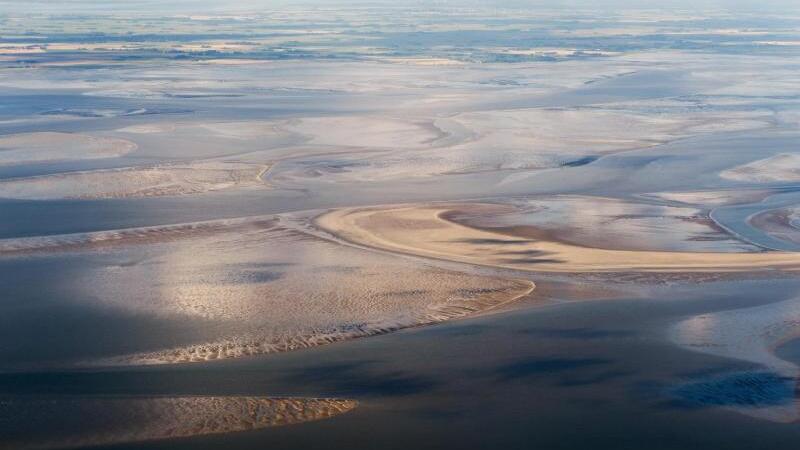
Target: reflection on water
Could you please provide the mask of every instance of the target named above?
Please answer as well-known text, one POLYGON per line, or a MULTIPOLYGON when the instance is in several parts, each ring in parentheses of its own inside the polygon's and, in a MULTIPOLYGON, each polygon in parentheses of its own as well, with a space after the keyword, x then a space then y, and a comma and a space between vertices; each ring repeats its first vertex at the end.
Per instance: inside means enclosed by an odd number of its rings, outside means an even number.
POLYGON ((614 249, 695 252, 729 252, 758 251, 758 247, 738 240, 717 228, 701 209, 647 204, 608 198, 584 196, 554 196, 520 199, 508 201, 519 209, 512 212, 485 217, 469 217, 466 223, 481 227, 503 228, 511 232, 536 238, 553 239, 588 247, 614 249))
POLYGON ((672 331, 673 340, 682 346, 698 351, 759 364, 770 371, 761 373, 743 373, 731 375, 717 380, 707 381, 683 387, 679 395, 689 397, 696 401, 743 408, 746 413, 775 421, 794 421, 800 419, 800 412, 795 406, 794 386, 797 382, 800 371, 797 365, 776 355, 776 348, 800 335, 800 298, 787 300, 754 307, 728 310, 694 316, 677 324, 672 331))
MULTIPOLYGON (((138 443, 135 448, 160 449, 344 448, 511 449, 655 448, 661 450, 696 447, 699 438, 711 448, 746 450, 762 447, 767 430, 771 449, 795 450, 800 431, 796 425, 759 420, 719 407, 724 402, 756 402, 765 407, 786 406, 787 387, 780 374, 724 379, 739 372, 770 373, 751 365, 682 349, 663 340, 665 332, 674 322, 690 316, 758 304, 760 294, 783 298, 796 294, 798 280, 727 282, 656 287, 628 300, 569 302, 476 317, 389 335, 263 357, 232 359, 203 364, 64 371, 0 373, 0 397, 4 399, 129 397, 259 395, 265 391, 289 396, 357 399, 360 406, 350 414, 302 426, 277 427, 259 432, 138 443), (685 391, 705 403, 677 404, 675 399, 687 381, 708 383, 685 391), (654 442, 653 436, 672 436, 667 442, 654 442), (578 422, 582 432, 574 432, 578 422)), ((20 428, 16 441, 39 439, 40 429, 20 428)), ((94 431, 90 410, 84 415, 76 412, 72 424, 82 419, 85 428, 94 431)), ((0 414, 0 420, 11 420, 15 415, 0 414)), ((566 292, 560 298, 573 299, 566 292)))
POLYGON ((0 433, 3 437, 0 449, 41 449, 104 445, 193 436, 236 432, 324 419, 349 411, 356 407, 357 402, 351 400, 314 398, 218 397, 110 398, 106 397, 92 398, 13 398, 0 398, 0 433))
POLYGON ((784 239, 747 221, 755 212, 798 205, 795 173, 784 173, 799 140, 796 12, 630 9, 583 11, 446 5, 426 12, 415 6, 326 8, 250 8, 255 0, 200 13, 197 2, 129 2, 122 12, 112 1, 0 2, 0 198, 0 249, 0 447, 49 447, 132 443, 138 448, 210 448, 553 449, 798 448, 800 426, 748 418, 718 406, 750 410, 774 421, 794 420, 795 365, 774 355, 773 348, 797 334, 797 301, 755 306, 797 296, 797 280, 744 281, 755 261, 772 255, 733 255, 743 272, 686 274, 615 273, 607 252, 589 262, 604 274, 524 274, 350 248, 292 229, 285 217, 298 211, 422 202, 502 201, 521 208, 481 224, 527 234, 497 253, 497 236, 476 236, 469 248, 527 268, 560 258, 527 242, 551 238, 585 247, 638 250, 639 270, 666 257, 675 271, 696 256, 659 255, 649 250, 751 252, 767 248, 800 250, 796 230, 783 226, 784 239), (534 291, 529 302, 543 308, 479 316, 531 292, 529 276, 541 286, 555 281, 564 287, 534 291), (251 433, 226 433, 328 417, 353 409, 354 403, 365 405, 332 421, 251 433), (758 176, 719 177, 757 161, 758 176), (163 437, 228 434, 159 442, 163 437), (406 331, 368 339, 349 339, 401 329, 406 331), (688 412, 675 398, 703 407, 688 412), (263 391, 299 398, 263 398, 263 391))
POLYGON ((774 349, 782 343, 800 334, 800 299, 791 299, 754 307, 730 310, 695 316, 677 324, 673 331, 673 339, 680 344, 704 352, 754 362, 768 367, 780 373, 791 374, 797 370, 795 365, 774 355, 774 349))

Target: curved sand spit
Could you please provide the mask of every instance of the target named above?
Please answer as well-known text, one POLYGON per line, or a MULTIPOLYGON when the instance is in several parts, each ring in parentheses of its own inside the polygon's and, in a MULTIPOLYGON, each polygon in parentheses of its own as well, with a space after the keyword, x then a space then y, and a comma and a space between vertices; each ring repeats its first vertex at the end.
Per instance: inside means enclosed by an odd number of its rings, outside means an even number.
POLYGON ((491 213, 498 210, 498 205, 473 203, 469 204, 384 206, 368 208, 349 208, 332 211, 317 218, 315 224, 322 229, 352 243, 390 251, 461 262, 521 270, 547 272, 611 272, 634 271, 674 272, 745 271, 769 269, 800 270, 800 254, 781 252, 749 253, 703 253, 612 250, 590 248, 550 241, 522 238, 491 231, 472 228, 456 222, 450 218, 459 214, 491 213))

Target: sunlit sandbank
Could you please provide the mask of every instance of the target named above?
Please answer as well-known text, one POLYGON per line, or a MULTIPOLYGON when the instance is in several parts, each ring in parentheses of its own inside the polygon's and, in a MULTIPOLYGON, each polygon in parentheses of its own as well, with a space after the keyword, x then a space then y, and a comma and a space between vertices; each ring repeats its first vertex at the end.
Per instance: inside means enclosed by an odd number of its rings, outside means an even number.
POLYGON ((663 6, 606 0, 546 1, 436 2, 306 0, 203 0, 102 2, 98 0, 0 0, 0 448, 101 446, 143 449, 361 448, 506 450, 611 448, 652 449, 796 450, 800 437, 797 403, 800 350, 793 300, 800 291, 800 233, 797 146, 800 136, 799 9, 789 0, 679 0, 663 6))
POLYGON ((186 396, 180 397, 69 397, 0 398, 0 413, 5 418, 0 423, 0 432, 3 436, 0 449, 54 449, 134 443, 146 441, 240 432, 326 419, 348 412, 357 407, 357 402, 352 400, 330 398, 279 398, 244 396, 186 396))
POLYGON ((499 206, 488 204, 432 204, 340 209, 323 215, 315 221, 319 227, 353 243, 386 250, 470 263, 533 271, 573 272, 588 271, 654 271, 673 272, 780 270, 800 271, 800 254, 778 252, 756 253, 667 252, 612 250, 583 247, 548 240, 516 237, 511 235, 468 227, 451 220, 455 214, 483 212, 490 215, 499 206))
POLYGON ((112 342, 100 351, 66 345, 60 355, 48 360, 19 362, 19 366, 78 366, 135 365, 196 362, 289 351, 461 318, 505 305, 533 291, 533 282, 485 275, 479 276, 430 266, 422 262, 355 249, 307 235, 276 216, 259 217, 73 235, 7 240, 1 243, 7 262, 45 263, 55 255, 75 261, 80 269, 65 281, 55 301, 62 306, 113 312, 114 321, 129 317, 152 322, 168 338, 139 343, 112 332, 112 342))

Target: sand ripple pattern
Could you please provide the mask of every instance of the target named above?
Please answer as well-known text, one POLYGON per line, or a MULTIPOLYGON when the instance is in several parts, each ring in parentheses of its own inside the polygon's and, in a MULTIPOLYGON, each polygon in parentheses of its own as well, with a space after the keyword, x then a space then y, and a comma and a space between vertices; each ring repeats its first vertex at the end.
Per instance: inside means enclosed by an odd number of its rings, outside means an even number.
POLYGON ((107 311, 124 322, 133 317, 153 323, 169 340, 165 343, 143 340, 140 345, 123 338, 124 348, 108 347, 99 352, 65 347, 61 356, 33 363, 44 367, 167 364, 205 361, 294 350, 441 322, 482 312, 513 301, 531 292, 534 286, 530 281, 461 273, 436 267, 425 261, 387 255, 342 245, 305 233, 290 220, 274 216, 253 217, 102 232, 0 241, 0 256, 32 258, 62 257, 75 261, 75 271, 60 281, 57 302, 94 311, 107 311))
MULTIPOLYGON (((461 289, 452 293, 444 303, 436 303, 439 299, 435 296, 425 312, 412 312, 400 317, 372 322, 356 322, 339 324, 307 331, 289 330, 278 332, 270 328, 202 344, 110 358, 88 362, 87 365, 111 366, 120 365, 145 365, 198 362, 258 355, 296 350, 359 338, 380 335, 408 328, 429 325, 464 317, 509 303, 531 292, 534 287, 533 282, 515 281, 500 284, 499 280, 485 279, 487 288, 461 289)), ((408 295, 421 296, 423 291, 408 295)), ((343 311, 342 314, 352 314, 352 311, 343 311)), ((305 320, 315 320, 313 316, 305 320)), ((387 301, 396 300, 388 297, 387 301)))
POLYGON ((0 441, 0 449, 49 449, 129 443, 153 440, 238 432, 326 419, 350 411, 358 405, 356 401, 343 399, 311 398, 221 397, 202 397, 129 398, 0 399, 0 416, 9 418, 0 422, 3 437, 0 441))

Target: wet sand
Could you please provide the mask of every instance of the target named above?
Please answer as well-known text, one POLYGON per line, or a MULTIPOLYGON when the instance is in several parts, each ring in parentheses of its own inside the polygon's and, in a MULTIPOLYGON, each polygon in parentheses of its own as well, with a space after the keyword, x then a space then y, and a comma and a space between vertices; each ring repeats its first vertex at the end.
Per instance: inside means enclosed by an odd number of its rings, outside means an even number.
POLYGON ((422 11, 418 5, 260 8, 227 4, 198 15, 197 5, 130 5, 123 10, 91 0, 44 4, 10 0, 0 48, 0 178, 0 446, 177 449, 329 448, 434 449, 797 449, 797 361, 784 354, 800 331, 798 260, 791 213, 799 205, 797 144, 800 130, 796 45, 800 15, 787 11, 632 9, 554 11, 547 8, 441 5, 422 11))
POLYGON ((778 154, 769 158, 755 161, 723 171, 719 174, 723 178, 741 182, 760 183, 792 183, 800 181, 800 155, 793 153, 788 154, 778 154))
POLYGON ((0 449, 54 449, 136 443, 148 441, 240 432, 326 419, 348 412, 357 406, 357 401, 342 399, 310 398, 278 398, 242 396, 129 397, 64 397, 0 398, 0 413, 5 417, 0 423, 0 430, 4 437, 0 444, 0 449), (35 430, 51 429, 47 435, 35 437, 35 430), (90 424, 77 424, 77 420, 89 419, 90 424))
POLYGON ((798 211, 796 207, 790 208, 781 208, 769 210, 753 215, 748 219, 748 223, 752 226, 775 238, 797 244, 800 244, 800 230, 796 225, 797 215, 798 211))
POLYGON ((795 253, 773 252, 752 254, 684 252, 652 252, 596 249, 543 240, 519 238, 495 232, 467 227, 449 219, 452 215, 460 213, 490 212, 498 206, 487 204, 456 204, 452 205, 406 205, 393 207, 355 208, 337 210, 320 216, 315 223, 322 229, 352 243, 385 250, 462 262, 537 272, 635 271, 678 272, 783 270, 792 271, 800 270, 800 255, 795 253))
POLYGON ((764 249, 729 234, 709 218, 707 212, 702 208, 656 204, 651 201, 620 199, 586 195, 557 195, 553 196, 534 196, 491 200, 501 205, 508 205, 513 208, 506 213, 498 211, 492 214, 455 214, 447 216, 450 220, 469 227, 486 230, 517 237, 559 242, 576 246, 612 250, 696 252, 754 253, 764 249))
MULTIPOLYGON (((769 289, 772 298, 796 296, 797 280, 719 283, 712 285, 665 286, 642 296, 629 295, 612 301, 566 302, 488 315, 297 352, 180 367, 164 365, 138 369, 67 372, 0 374, 0 395, 11 392, 22 397, 43 393, 88 397, 118 392, 140 397, 166 395, 176 392, 205 396, 262 395, 267 385, 269 393, 286 393, 294 397, 328 397, 356 399, 359 407, 333 418, 291 426, 173 440, 142 442, 135 447, 156 450, 178 449, 336 447, 405 449, 486 448, 529 449, 532 444, 542 448, 586 448, 591 446, 637 448, 649 440, 655 443, 646 447, 661 450, 680 448, 720 448, 746 450, 769 444, 771 448, 792 449, 800 436, 797 425, 756 419, 727 407, 784 403, 792 389, 765 398, 755 375, 749 383, 720 385, 714 381, 730 374, 764 372, 753 364, 688 350, 672 344, 662 336, 672 324, 689 316, 772 301, 759 295, 769 289), (669 441, 653 441, 653 435, 670 435, 669 441), (575 423, 581 423, 581 433, 575 433, 575 423)), ((58 415, 49 415, 53 427, 61 423, 58 415)), ((52 427, 44 436, 57 434, 52 427)))
MULTIPOLYGON (((500 308, 530 294, 535 285, 523 277, 487 273, 478 275, 339 245, 302 232, 281 216, 257 217, 104 232, 7 240, 0 243, 0 263, 8 268, 39 267, 34 273, 47 273, 48 260, 65 260, 73 270, 69 277, 49 282, 60 289, 52 293, 43 305, 31 305, 34 311, 60 308, 68 318, 85 308, 106 315, 105 323, 118 323, 112 331, 90 326, 69 333, 77 342, 29 343, 49 356, 37 361, 11 349, 0 349, 6 368, 132 366, 203 362, 298 350, 462 318, 500 308), (126 324, 147 321, 162 339, 132 340, 126 337, 126 324), (105 343, 99 346, 83 345, 78 341, 105 343)), ((32 333, 36 330, 17 325, 31 317, 25 310, 9 313, 3 334, 32 333)), ((48 329, 66 334, 71 321, 55 317, 48 329)), ((35 295, 36 283, 20 285, 14 296, 35 295)))

